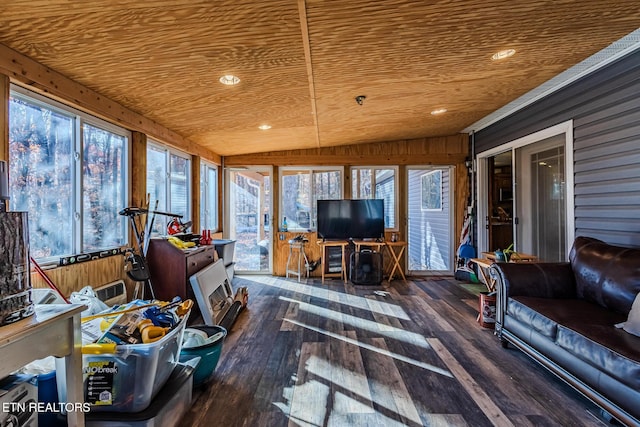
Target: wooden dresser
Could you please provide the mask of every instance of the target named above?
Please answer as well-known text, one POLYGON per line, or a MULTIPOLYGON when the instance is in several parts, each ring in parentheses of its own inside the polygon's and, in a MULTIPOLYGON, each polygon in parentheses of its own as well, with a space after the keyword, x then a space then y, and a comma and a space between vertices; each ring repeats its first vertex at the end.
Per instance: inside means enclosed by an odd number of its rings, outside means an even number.
POLYGON ((150 240, 147 256, 152 286, 157 299, 169 301, 176 296, 180 296, 184 300, 189 298, 195 301, 193 292, 189 281, 189 277, 219 259, 213 245, 202 246, 184 251, 177 248, 164 239, 158 238, 150 240))

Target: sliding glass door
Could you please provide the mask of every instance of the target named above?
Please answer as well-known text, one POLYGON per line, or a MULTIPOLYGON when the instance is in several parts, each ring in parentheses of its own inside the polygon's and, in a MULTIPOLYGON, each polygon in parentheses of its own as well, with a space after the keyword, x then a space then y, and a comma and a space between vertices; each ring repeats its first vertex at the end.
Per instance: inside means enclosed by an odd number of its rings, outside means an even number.
POLYGON ((516 181, 517 185, 516 200, 516 239, 521 252, 535 254, 541 259, 547 261, 563 261, 567 250, 566 231, 567 224, 566 217, 565 167, 564 135, 558 135, 521 148, 516 150, 516 161, 519 166, 516 170, 516 181))
POLYGON ((513 241, 516 251, 537 256, 539 260, 549 262, 566 260, 568 256, 568 244, 573 241, 575 230, 573 187, 573 123, 568 121, 513 141, 479 155, 478 170, 478 206, 479 218, 485 219, 479 222, 478 235, 478 243, 481 251, 494 250, 491 246, 503 248, 507 241, 496 244, 491 243, 496 239, 490 234, 493 217, 499 218, 496 208, 502 200, 514 208, 512 218, 508 209, 504 208, 504 218, 511 222, 513 241), (495 185, 498 174, 494 173, 496 168, 492 166, 503 153, 514 159, 511 169, 511 183, 501 182, 495 185), (508 201, 513 193, 513 202, 508 201), (510 196, 503 198, 506 191, 510 196))

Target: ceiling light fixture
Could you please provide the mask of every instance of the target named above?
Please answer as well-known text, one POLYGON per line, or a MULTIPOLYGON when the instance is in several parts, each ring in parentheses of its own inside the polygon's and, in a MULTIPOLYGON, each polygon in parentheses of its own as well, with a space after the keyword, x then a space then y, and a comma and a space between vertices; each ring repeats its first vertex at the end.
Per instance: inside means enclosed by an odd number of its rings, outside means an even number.
POLYGON ((496 60, 501 60, 512 56, 516 53, 516 49, 505 49, 507 50, 502 50, 498 52, 497 52, 491 56, 491 59, 495 61, 496 60))
POLYGON ((441 108, 431 111, 431 114, 434 115, 439 115, 444 113, 448 111, 447 110, 446 108, 441 108))
POLYGON ((223 75, 219 80, 221 84, 232 86, 232 85, 236 85, 240 82, 240 78, 234 75, 229 74, 227 75, 223 75))
POLYGON ((262 130, 267 130, 271 129, 271 126, 267 124, 263 124, 259 126, 259 129, 262 130))

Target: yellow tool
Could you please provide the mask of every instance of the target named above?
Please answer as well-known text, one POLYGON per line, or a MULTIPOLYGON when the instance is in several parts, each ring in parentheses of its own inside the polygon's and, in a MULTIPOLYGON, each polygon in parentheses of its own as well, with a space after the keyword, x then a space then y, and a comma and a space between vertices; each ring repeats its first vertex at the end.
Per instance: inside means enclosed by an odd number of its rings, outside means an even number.
POLYGON ((110 354, 116 352, 116 343, 93 343, 91 344, 87 344, 82 346, 81 350, 82 354, 110 354))
POLYGON ((167 237, 167 241, 169 242, 179 249, 185 249, 189 248, 194 247, 196 246, 195 242, 186 242, 182 240, 177 237, 172 236, 168 236, 170 237, 167 237))
POLYGON ((176 314, 181 317, 189 313, 189 312, 193 306, 193 301, 190 299, 188 299, 179 304, 176 310, 176 314))
POLYGON ((158 326, 154 326, 150 319, 143 319, 138 325, 138 329, 140 330, 142 337, 142 342, 146 344, 147 343, 155 342, 165 336, 167 332, 170 328, 165 328, 158 326))

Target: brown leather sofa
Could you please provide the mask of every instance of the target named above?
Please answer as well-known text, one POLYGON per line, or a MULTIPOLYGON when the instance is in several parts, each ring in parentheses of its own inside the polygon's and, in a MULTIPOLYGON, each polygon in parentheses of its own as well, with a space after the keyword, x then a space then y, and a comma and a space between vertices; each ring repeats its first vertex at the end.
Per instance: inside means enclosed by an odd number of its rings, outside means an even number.
POLYGON ((497 281, 496 334, 506 347, 509 343, 520 349, 586 396, 615 418, 627 425, 640 425, 640 338, 614 326, 626 320, 635 298, 640 291, 640 250, 614 246, 593 238, 578 237, 575 241, 567 263, 495 263, 490 272, 497 281))

